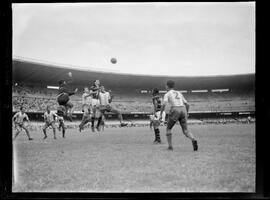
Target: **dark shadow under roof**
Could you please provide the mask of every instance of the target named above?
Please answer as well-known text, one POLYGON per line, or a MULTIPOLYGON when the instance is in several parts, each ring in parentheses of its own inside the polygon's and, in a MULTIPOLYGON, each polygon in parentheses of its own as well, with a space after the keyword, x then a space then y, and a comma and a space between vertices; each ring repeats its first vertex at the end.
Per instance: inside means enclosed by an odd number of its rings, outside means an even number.
POLYGON ((141 75, 123 74, 107 72, 103 72, 73 69, 74 68, 68 68, 46 64, 27 61, 17 59, 13 59, 13 64, 12 68, 13 76, 13 82, 20 82, 47 85, 57 85, 59 80, 67 78, 67 72, 72 72, 74 80, 73 85, 90 85, 94 80, 98 79, 107 87, 115 90, 118 89, 125 90, 144 89, 148 89, 156 87, 159 88, 163 88, 167 80, 175 80, 177 89, 188 90, 213 89, 222 89, 226 88, 233 89, 255 89, 255 74, 228 75, 224 76, 204 76, 198 77, 176 76, 157 76, 141 75))

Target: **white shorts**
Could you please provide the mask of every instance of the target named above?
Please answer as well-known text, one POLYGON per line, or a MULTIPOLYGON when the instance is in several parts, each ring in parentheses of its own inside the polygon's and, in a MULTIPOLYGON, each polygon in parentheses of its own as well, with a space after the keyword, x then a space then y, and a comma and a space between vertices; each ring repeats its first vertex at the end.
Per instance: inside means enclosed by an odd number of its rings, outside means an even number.
POLYGON ((92 98, 91 103, 92 106, 96 106, 100 105, 99 99, 93 99, 92 98))
MULTIPOLYGON (((159 120, 161 112, 159 111, 158 111, 154 114, 156 115, 150 115, 150 119, 153 120, 159 120)), ((165 121, 166 113, 164 112, 163 111, 161 121, 164 122, 165 121)))

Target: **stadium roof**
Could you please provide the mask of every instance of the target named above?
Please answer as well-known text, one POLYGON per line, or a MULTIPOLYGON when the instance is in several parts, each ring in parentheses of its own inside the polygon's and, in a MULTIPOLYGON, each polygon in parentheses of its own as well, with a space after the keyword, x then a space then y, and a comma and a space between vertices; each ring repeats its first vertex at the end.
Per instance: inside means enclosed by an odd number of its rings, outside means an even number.
POLYGON ((150 89, 156 87, 161 89, 164 88, 166 81, 170 79, 175 81, 177 89, 188 90, 215 89, 222 89, 226 88, 233 89, 253 89, 255 86, 255 74, 228 75, 224 76, 203 76, 199 77, 177 76, 155 76, 143 75, 123 74, 112 72, 105 72, 90 70, 80 70, 69 67, 58 66, 50 64, 29 61, 18 59, 13 59, 13 64, 12 68, 13 74, 13 82, 22 83, 20 82, 44 85, 53 85, 57 86, 59 80, 67 78, 67 73, 72 72, 74 80, 73 85, 92 85, 94 80, 99 79, 105 87, 115 90, 119 89, 124 90, 128 90, 141 89, 139 90, 150 89))

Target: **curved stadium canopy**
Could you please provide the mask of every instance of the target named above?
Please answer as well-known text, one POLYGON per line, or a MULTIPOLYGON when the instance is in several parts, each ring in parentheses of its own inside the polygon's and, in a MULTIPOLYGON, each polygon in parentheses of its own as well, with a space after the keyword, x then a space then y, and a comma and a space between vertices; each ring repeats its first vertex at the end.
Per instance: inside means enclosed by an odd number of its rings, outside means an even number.
POLYGON ((150 89, 156 87, 161 89, 165 87, 166 80, 175 80, 177 89, 186 90, 222 89, 255 89, 255 74, 230 75, 222 76, 203 76, 199 77, 177 76, 160 76, 138 75, 94 71, 88 70, 81 70, 42 63, 28 61, 17 59, 13 59, 12 65, 13 82, 22 82, 27 83, 57 86, 59 80, 67 78, 67 72, 72 72, 74 80, 73 85, 92 85, 94 80, 99 79, 105 87, 115 90, 119 89, 124 90, 135 90, 139 89, 141 90, 150 89))

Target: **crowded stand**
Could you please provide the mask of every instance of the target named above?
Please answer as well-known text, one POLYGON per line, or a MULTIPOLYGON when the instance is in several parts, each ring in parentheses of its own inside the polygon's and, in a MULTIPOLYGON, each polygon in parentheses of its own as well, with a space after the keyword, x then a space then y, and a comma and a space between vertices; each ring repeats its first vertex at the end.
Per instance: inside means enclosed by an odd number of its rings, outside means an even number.
MULTIPOLYGON (((247 110, 254 111, 255 107, 254 93, 251 91, 245 92, 223 92, 191 93, 193 92, 183 93, 183 94, 189 103, 191 112, 211 112, 234 111, 243 111, 247 110)), ((36 86, 13 86, 12 89, 13 94, 12 99, 13 111, 18 111, 20 106, 23 104, 28 112, 42 112, 46 110, 46 106, 49 105, 56 110, 57 106, 56 98, 57 94, 57 90, 49 89, 44 87, 36 86)), ((136 112, 153 112, 152 100, 151 99, 151 94, 147 93, 143 94, 139 91, 130 92, 120 91, 112 91, 113 100, 112 105, 116 108, 122 110, 123 113, 136 112)), ((72 96, 72 101, 74 102, 75 112, 81 112, 82 105, 81 98, 83 88, 79 88, 80 93, 79 91, 76 95, 72 96)))

